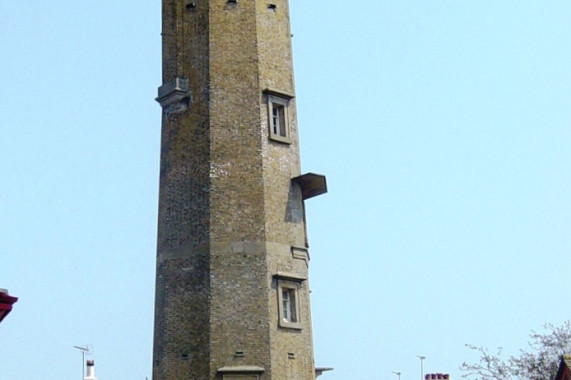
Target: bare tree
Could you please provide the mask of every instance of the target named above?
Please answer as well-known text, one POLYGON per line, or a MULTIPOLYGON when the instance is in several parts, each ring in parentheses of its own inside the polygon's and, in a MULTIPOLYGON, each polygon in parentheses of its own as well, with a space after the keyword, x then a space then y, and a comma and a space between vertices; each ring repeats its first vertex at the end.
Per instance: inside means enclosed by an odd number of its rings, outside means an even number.
POLYGON ((503 349, 499 347, 496 353, 492 353, 484 347, 466 344, 469 349, 479 352, 480 357, 477 363, 463 363, 459 368, 465 372, 462 376, 469 379, 478 380, 553 380, 557 372, 560 359, 562 355, 571 353, 571 321, 564 321, 563 326, 555 326, 551 324, 543 325, 547 333, 541 333, 531 330, 528 350, 521 349, 518 356, 511 356, 506 360, 501 358, 503 349))

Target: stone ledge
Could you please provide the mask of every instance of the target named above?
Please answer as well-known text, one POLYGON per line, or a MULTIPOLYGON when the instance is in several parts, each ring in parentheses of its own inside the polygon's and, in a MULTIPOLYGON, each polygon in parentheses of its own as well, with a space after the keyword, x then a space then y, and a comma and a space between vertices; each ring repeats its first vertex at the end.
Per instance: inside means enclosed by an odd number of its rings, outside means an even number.
POLYGON ((266 94, 281 97, 287 99, 291 99, 295 97, 295 95, 287 91, 280 90, 272 88, 267 88, 263 90, 263 93, 266 94))
POLYGON ((303 281, 307 280, 307 277, 298 274, 287 272, 279 271, 273 276, 280 279, 281 279, 297 281, 303 281))
POLYGON ((255 366, 250 366, 244 365, 246 366, 226 366, 218 369, 217 371, 218 373, 227 374, 236 374, 253 373, 257 373, 257 374, 265 372, 265 369, 261 367, 255 366))

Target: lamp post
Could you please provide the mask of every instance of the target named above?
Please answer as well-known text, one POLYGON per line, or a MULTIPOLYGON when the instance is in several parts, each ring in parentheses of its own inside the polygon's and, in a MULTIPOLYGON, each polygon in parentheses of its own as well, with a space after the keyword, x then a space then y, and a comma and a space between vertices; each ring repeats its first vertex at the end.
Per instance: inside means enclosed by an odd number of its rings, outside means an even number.
POLYGON ((423 360, 427 358, 426 357, 421 355, 417 355, 417 356, 420 360, 421 374, 421 379, 419 380, 424 380, 423 365, 423 360))
POLYGON ((399 371, 392 371, 392 373, 396 374, 398 376, 398 380, 400 380, 401 374, 401 372, 399 371))
POLYGON ((72 346, 75 348, 79 350, 80 350, 82 357, 82 380, 84 379, 85 375, 85 364, 84 356, 85 358, 85 353, 89 351, 89 348, 86 344, 85 348, 84 346, 72 346))

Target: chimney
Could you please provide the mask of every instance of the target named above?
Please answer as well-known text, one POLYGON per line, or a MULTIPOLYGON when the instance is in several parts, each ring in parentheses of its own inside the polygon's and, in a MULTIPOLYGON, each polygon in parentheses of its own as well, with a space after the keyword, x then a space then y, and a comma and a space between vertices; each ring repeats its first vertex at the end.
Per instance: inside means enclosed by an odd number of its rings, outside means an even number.
POLYGON ((433 373, 429 374, 425 374, 425 380, 450 380, 450 375, 445 373, 433 373))
POLYGON ((94 360, 87 360, 86 363, 87 369, 87 373, 84 379, 85 380, 97 380, 97 378, 95 376, 94 360))

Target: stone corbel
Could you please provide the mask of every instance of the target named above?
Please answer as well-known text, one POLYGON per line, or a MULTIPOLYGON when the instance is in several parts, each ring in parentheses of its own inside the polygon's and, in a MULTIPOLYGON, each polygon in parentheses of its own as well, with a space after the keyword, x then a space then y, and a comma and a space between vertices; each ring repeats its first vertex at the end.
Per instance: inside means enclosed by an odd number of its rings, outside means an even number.
POLYGON ((302 197, 304 201, 310 198, 321 195, 327 192, 327 187, 326 180, 325 176, 313 173, 308 173, 294 178, 293 177, 292 181, 298 183, 300 186, 302 194, 302 197))
POLYGON ((182 78, 176 78, 171 82, 163 85, 158 88, 158 96, 155 100, 160 104, 164 111, 168 114, 176 113, 184 111, 188 109, 191 101, 191 95, 189 87, 188 79, 182 78))

